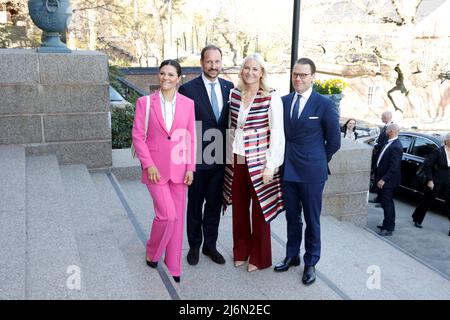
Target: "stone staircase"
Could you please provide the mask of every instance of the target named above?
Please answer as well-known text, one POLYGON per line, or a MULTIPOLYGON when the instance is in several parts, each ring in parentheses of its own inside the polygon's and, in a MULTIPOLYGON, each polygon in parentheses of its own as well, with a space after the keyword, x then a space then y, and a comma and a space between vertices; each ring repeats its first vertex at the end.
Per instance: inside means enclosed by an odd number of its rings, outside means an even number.
MULTIPOLYGON (((156 270, 148 268, 145 263, 145 244, 153 214, 152 202, 145 187, 137 179, 119 179, 109 172, 89 172, 85 165, 59 165, 55 155, 26 156, 23 146, 0 146, 0 299, 146 299, 159 300, 182 299, 255 299, 259 300, 346 299, 450 299, 450 281, 391 245, 376 235, 356 225, 341 221, 330 215, 322 217, 322 258, 317 267, 318 279, 314 286, 304 287, 300 281, 303 265, 282 274, 274 273, 271 268, 248 274, 244 267, 235 268, 232 263, 231 210, 221 218, 218 246, 228 263, 219 266, 203 255, 195 268, 184 261, 189 246, 185 237, 183 253, 183 270, 181 284, 174 283, 163 263, 156 270), (369 269, 374 266, 379 270, 380 288, 368 288, 369 269)), ((286 235, 286 222, 282 216, 271 222, 273 263, 284 258, 286 235)))
POLYGON ((26 157, 23 147, 0 147, 0 197, 1 201, 0 228, 0 299, 169 299, 167 291, 159 275, 149 272, 144 262, 145 248, 136 236, 133 228, 117 197, 111 190, 111 184, 106 174, 90 174, 84 165, 59 166, 55 155, 31 156, 26 157), (75 277, 79 274, 79 288, 75 277))

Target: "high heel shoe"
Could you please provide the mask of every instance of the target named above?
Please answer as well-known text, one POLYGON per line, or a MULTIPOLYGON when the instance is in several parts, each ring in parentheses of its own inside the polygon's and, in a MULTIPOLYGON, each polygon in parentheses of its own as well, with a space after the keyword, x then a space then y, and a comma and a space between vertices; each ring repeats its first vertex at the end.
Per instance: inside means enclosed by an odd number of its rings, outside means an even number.
POLYGON ((253 272, 259 269, 258 268, 258 267, 254 265, 250 264, 249 263, 247 270, 249 272, 253 272))
POLYGON ((180 276, 173 276, 174 281, 178 283, 180 282, 180 276))
POLYGON ((146 259, 146 264, 152 268, 157 268, 158 262, 156 261, 157 262, 150 261, 146 259))
POLYGON ((235 261, 234 263, 235 267, 239 267, 243 265, 243 263, 244 265, 246 261, 235 261))

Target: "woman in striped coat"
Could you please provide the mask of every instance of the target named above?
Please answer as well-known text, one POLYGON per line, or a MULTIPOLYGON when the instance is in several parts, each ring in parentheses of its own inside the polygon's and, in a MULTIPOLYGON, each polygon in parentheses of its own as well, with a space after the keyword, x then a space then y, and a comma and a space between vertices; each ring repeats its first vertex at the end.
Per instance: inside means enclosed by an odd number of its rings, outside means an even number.
POLYGON ((248 272, 270 267, 272 263, 271 250, 270 227, 269 222, 284 210, 281 192, 280 174, 278 170, 284 160, 284 150, 283 105, 280 97, 267 86, 267 72, 263 58, 258 54, 253 54, 245 58, 240 70, 238 86, 230 92, 230 114, 227 147, 227 163, 225 175, 224 194, 224 206, 232 204, 233 236, 233 254, 236 267, 243 265, 248 259, 248 272))

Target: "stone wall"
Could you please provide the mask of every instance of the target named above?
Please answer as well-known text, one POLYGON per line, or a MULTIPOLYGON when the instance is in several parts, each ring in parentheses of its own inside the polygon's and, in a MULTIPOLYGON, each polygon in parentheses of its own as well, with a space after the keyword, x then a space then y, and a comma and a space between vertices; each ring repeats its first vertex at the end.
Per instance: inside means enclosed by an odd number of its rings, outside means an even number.
POLYGON ((109 122, 108 64, 107 56, 101 53, 88 51, 75 51, 69 54, 60 54, 38 53, 34 50, 20 49, 0 49, 0 144, 18 144, 25 145, 27 154, 55 153, 62 164, 86 164, 90 169, 105 168, 112 166, 111 151, 111 132, 109 122))
POLYGON ((322 213, 324 215, 331 215, 342 221, 348 221, 360 226, 365 226, 367 223, 367 205, 369 186, 372 148, 360 142, 354 142, 343 139, 341 148, 333 157, 329 165, 331 174, 325 186, 322 213))

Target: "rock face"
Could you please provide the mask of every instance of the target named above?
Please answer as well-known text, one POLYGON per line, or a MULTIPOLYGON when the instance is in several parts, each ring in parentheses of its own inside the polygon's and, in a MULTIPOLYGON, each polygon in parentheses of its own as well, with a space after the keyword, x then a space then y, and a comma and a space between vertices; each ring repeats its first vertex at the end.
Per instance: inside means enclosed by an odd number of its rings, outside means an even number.
POLYGON ((48 152, 55 153, 62 164, 84 164, 91 168, 106 168, 112 166, 111 149, 111 135, 109 121, 109 106, 107 56, 97 52, 78 51, 68 54, 56 54, 38 53, 33 50, 15 49, 0 49, 0 123, 0 144, 25 144, 27 154, 43 154, 48 152))

